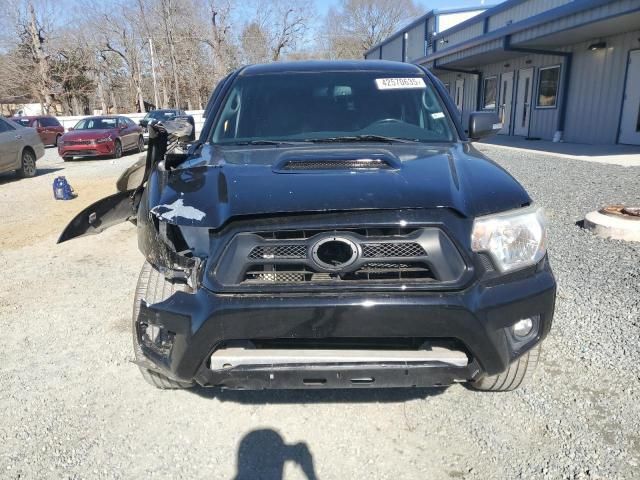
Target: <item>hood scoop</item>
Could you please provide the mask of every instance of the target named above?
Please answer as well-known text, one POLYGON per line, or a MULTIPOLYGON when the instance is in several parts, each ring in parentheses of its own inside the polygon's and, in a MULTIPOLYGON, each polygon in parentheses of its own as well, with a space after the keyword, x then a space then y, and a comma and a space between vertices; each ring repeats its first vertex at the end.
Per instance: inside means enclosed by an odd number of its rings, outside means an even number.
POLYGON ((399 159, 394 155, 389 152, 354 152, 356 151, 342 152, 337 151, 333 152, 322 151, 324 152, 306 152, 297 156, 289 155, 284 155, 277 163, 273 170, 276 173, 317 173, 343 171, 363 171, 396 170, 400 169, 402 165, 399 159))

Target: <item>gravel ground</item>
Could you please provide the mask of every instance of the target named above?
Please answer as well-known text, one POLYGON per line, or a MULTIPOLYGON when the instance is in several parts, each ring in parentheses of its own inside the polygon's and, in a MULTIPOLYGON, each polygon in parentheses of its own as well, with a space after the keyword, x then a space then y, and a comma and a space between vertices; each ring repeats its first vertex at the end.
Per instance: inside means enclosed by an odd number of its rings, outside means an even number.
POLYGON ((640 245, 600 239, 574 225, 585 213, 606 204, 624 202, 640 204, 640 168, 627 168, 503 151, 482 144, 479 148, 512 172, 546 210, 550 221, 550 250, 559 288, 556 318, 537 375, 525 389, 505 394, 476 393, 457 385, 445 390, 421 390, 269 392, 157 391, 144 382, 133 363, 129 328, 134 285, 142 263, 132 225, 117 226, 100 235, 55 246, 56 237, 74 213, 112 190, 118 173, 135 160, 135 154, 121 159, 63 163, 51 148, 39 163, 43 173, 34 179, 16 180, 9 176, 0 176, 0 259, 4 282, 0 295, 0 329, 4 337, 0 365, 0 478, 316 478, 503 479, 507 478, 592 479, 638 478, 640 474, 640 349, 640 245), (80 196, 71 202, 55 202, 50 191, 54 176, 65 174, 80 196))

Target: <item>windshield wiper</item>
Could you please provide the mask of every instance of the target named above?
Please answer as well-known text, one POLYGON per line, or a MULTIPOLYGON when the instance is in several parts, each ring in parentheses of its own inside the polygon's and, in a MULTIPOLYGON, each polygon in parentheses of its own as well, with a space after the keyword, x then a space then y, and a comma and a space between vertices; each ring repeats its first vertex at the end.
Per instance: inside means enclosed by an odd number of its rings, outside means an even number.
POLYGON ((308 139, 304 141, 316 143, 351 142, 381 142, 390 143, 394 142, 403 143, 413 143, 420 142, 420 140, 416 139, 397 137, 392 137, 379 135, 363 134, 362 135, 330 137, 326 138, 308 139))
POLYGON ((275 140, 252 140, 248 141, 244 141, 232 142, 233 145, 241 145, 239 146, 246 145, 298 145, 303 144, 306 142, 297 141, 275 140))

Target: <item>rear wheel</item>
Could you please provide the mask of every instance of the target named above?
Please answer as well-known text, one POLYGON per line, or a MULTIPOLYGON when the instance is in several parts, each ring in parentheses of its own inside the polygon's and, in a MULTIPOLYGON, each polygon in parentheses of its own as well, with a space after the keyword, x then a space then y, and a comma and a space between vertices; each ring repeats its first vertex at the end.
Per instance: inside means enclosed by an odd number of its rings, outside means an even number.
POLYGON ((120 141, 121 140, 115 140, 114 145, 114 150, 113 157, 116 158, 121 158, 122 156, 123 151, 122 150, 122 145, 120 141))
POLYGON ((535 345, 535 347, 512 363, 506 371, 500 374, 491 376, 486 376, 475 382, 470 382, 470 387, 476 390, 483 391, 502 392, 515 390, 531 378, 537 366, 540 357, 541 349, 541 344, 535 345))
MULTIPOLYGON (((151 304, 160 302, 166 299, 177 291, 182 291, 186 290, 186 285, 173 283, 167 280, 162 273, 157 270, 149 263, 145 262, 140 273, 134 297, 133 316, 133 343, 135 358, 139 361, 144 361, 145 357, 139 344, 136 328, 138 323, 140 310, 140 301, 143 300, 151 304)), ((192 387, 194 383, 173 380, 161 374, 143 367, 139 366, 141 372, 144 379, 150 384, 160 389, 184 389, 192 387)))
POLYGON ((19 176, 25 178, 34 177, 36 174, 36 159, 35 154, 28 148, 23 151, 21 161, 21 165, 17 172, 19 176))
POLYGON ((144 140, 142 136, 140 136, 138 140, 137 149, 138 153, 140 153, 144 152, 145 148, 144 140))
POLYGON ((61 136, 59 133, 56 137, 54 145, 57 147, 59 146, 59 144, 61 136))

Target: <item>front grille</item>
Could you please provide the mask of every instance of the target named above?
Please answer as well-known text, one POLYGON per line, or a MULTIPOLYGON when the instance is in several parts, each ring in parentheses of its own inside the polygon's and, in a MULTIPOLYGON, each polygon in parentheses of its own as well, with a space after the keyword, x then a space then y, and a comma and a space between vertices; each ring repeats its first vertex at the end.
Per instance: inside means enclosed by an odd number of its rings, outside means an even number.
POLYGON ((290 266, 286 267, 271 265, 265 266, 258 266, 253 269, 247 271, 245 275, 245 282, 262 283, 294 283, 311 281, 313 276, 314 272, 308 269, 304 265, 298 266, 290 266))
POLYGON ((306 245, 296 244, 290 245, 278 245, 272 246, 268 245, 255 247, 249 254, 249 259, 295 259, 306 258, 307 254, 307 249, 306 245))
POLYGON ((292 265, 288 266, 276 265, 263 265, 251 267, 246 273, 244 282, 256 284, 299 283, 342 283, 347 282, 370 281, 435 280, 433 273, 427 264, 420 263, 374 263, 366 264, 352 272, 317 272, 303 265, 292 265))
POLYGON ((282 166, 282 170, 350 170, 373 169, 388 169, 393 167, 388 162, 382 159, 337 159, 335 160, 327 159, 325 160, 291 160, 287 162, 282 166))
POLYGON ((363 245, 363 257, 370 258, 378 257, 382 258, 393 257, 420 257, 426 255, 426 253, 420 245, 416 243, 368 243, 363 245))
POLYGON ((82 150, 68 150, 64 151, 64 155, 67 156, 83 156, 96 155, 99 153, 94 149, 84 149, 82 150))
POLYGON ((446 287, 450 285, 456 285, 466 271, 466 265, 458 250, 448 236, 439 227, 405 227, 381 226, 368 228, 313 229, 257 231, 244 231, 234 234, 209 272, 217 288, 228 290, 265 292, 298 289, 302 291, 317 287, 366 289, 368 285, 378 289, 390 287, 421 289, 426 285, 446 287))
POLYGON ((78 145, 89 145, 93 143, 93 140, 82 140, 78 141, 65 141, 64 144, 69 146, 78 145))

